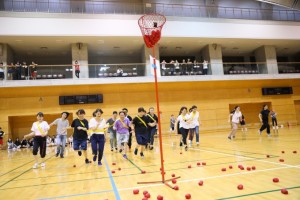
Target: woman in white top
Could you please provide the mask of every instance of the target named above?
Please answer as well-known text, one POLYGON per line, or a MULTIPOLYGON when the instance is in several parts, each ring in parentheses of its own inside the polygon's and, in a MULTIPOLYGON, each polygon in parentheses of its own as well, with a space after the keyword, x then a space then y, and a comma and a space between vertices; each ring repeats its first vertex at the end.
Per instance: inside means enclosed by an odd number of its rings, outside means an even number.
POLYGON ((95 113, 96 117, 92 118, 89 122, 89 127, 91 134, 92 134, 90 138, 93 156, 93 161, 96 162, 97 158, 97 154, 98 156, 98 165, 101 166, 102 164, 101 162, 103 155, 105 140, 105 132, 108 125, 106 125, 106 120, 102 118, 103 111, 100 109, 96 109, 95 113))
POLYGON ((181 134, 182 138, 181 136, 180 146, 182 146, 184 144, 186 152, 188 150, 187 141, 186 142, 190 126, 190 117, 188 113, 187 112, 187 107, 181 107, 179 114, 179 116, 177 118, 175 126, 175 132, 177 132, 178 130, 176 129, 179 129, 179 131, 178 133, 181 134))
POLYGON ((190 148, 192 146, 193 136, 194 138, 194 133, 196 133, 196 143, 198 147, 199 143, 199 112, 197 110, 197 106, 193 105, 191 109, 190 110, 190 118, 191 122, 190 126, 189 143, 190 148))
POLYGON ((46 146, 47 148, 46 141, 47 135, 50 128, 50 127, 46 121, 42 121, 44 116, 42 112, 38 112, 40 113, 37 113, 37 122, 34 122, 31 129, 32 132, 31 133, 24 136, 24 139, 28 138, 26 137, 34 136, 33 149, 33 154, 35 159, 35 163, 33 167, 34 169, 38 168, 38 159, 37 155, 39 149, 40 152, 40 156, 42 159, 41 167, 45 167, 45 163, 44 159, 46 155, 46 146))
POLYGON ((242 114, 240 110, 240 107, 238 106, 236 106, 233 111, 233 112, 230 113, 229 117, 228 122, 230 122, 230 118, 231 118, 232 130, 229 135, 228 138, 228 139, 232 140, 231 139, 235 138, 236 133, 238 128, 238 124, 239 124, 241 120, 242 114))

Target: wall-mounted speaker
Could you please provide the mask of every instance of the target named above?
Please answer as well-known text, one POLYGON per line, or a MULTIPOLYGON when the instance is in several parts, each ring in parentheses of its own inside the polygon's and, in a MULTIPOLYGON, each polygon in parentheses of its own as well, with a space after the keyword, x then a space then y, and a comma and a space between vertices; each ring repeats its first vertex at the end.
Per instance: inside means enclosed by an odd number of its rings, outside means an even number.
POLYGON ((293 94, 293 90, 292 87, 277 87, 275 88, 262 88, 262 95, 278 95, 293 94))
POLYGON ((102 94, 99 94, 95 95, 83 95, 65 96, 59 96, 59 105, 63 105, 78 104, 86 104, 99 103, 103 103, 103 96, 102 94))

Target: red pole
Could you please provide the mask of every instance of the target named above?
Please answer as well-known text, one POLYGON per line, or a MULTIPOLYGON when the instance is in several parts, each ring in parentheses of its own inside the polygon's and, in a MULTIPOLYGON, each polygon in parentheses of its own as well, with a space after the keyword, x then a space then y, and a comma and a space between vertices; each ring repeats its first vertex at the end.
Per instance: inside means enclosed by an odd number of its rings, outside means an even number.
POLYGON ((165 180, 164 161, 163 155, 162 140, 161 124, 160 111, 159 103, 158 88, 157 76, 156 65, 155 51, 155 47, 156 46, 152 47, 152 51, 154 63, 154 71, 155 83, 156 101, 158 117, 158 122, 159 140, 160 149, 161 167, 162 181, 164 184, 165 180))

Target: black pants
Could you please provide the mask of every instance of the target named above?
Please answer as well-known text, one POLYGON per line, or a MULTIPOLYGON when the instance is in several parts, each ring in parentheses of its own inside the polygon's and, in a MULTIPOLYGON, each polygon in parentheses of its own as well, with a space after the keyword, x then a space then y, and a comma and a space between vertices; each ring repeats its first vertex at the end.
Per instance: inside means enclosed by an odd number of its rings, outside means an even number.
POLYGON ((154 135, 155 135, 157 131, 156 127, 152 127, 148 129, 148 143, 150 143, 150 145, 153 145, 154 141, 154 135))
POLYGON ((41 158, 44 158, 46 154, 46 137, 36 136, 35 135, 33 142, 33 155, 37 155, 39 149, 40 153, 41 158))
POLYGON ((189 129, 184 129, 186 128, 181 127, 179 130, 182 136, 182 141, 184 145, 187 145, 187 141, 185 140, 187 140, 187 136, 189 131, 189 129))
POLYGON ((78 79, 79 78, 80 70, 75 70, 75 75, 78 79))
POLYGON ((265 129, 267 129, 267 134, 270 134, 270 126, 268 122, 269 121, 263 121, 263 125, 261 126, 260 131, 261 132, 265 129))
POLYGON ((277 118, 272 118, 272 126, 274 126, 274 123, 277 127, 277 118))
POLYGON ((98 155, 98 162, 100 162, 102 160, 104 148, 105 143, 105 139, 104 134, 93 134, 91 137, 91 143, 92 151, 93 155, 98 155))
POLYGON ((129 133, 128 145, 129 149, 131 149, 132 143, 132 132, 129 133))

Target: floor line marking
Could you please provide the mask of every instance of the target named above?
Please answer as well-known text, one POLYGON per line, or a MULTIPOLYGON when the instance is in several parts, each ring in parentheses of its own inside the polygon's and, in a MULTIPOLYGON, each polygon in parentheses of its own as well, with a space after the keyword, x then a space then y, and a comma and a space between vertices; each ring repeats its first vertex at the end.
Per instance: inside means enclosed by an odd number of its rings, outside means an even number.
POLYGON ((117 188, 113 178, 112 173, 110 169, 105 156, 103 156, 104 160, 107 170, 110 180, 111 184, 113 188, 114 193, 116 198, 116 200, 121 200, 120 195, 117 188))

